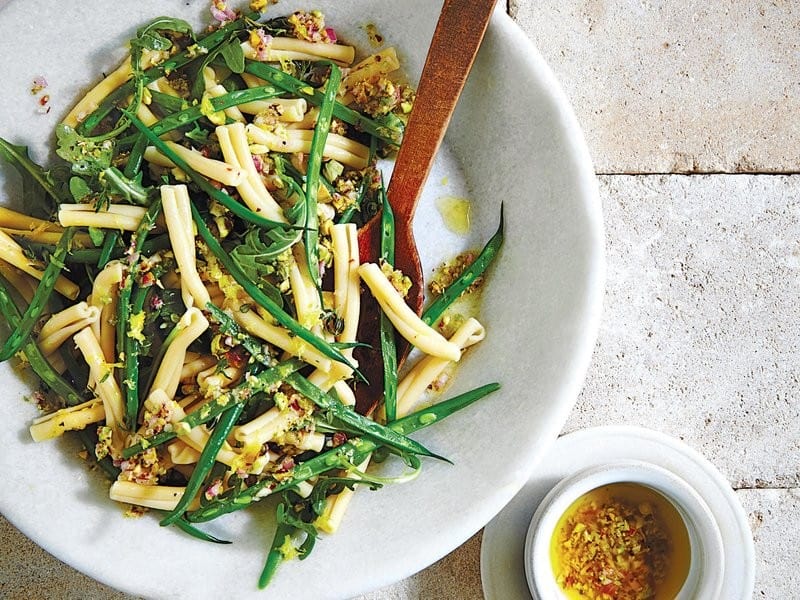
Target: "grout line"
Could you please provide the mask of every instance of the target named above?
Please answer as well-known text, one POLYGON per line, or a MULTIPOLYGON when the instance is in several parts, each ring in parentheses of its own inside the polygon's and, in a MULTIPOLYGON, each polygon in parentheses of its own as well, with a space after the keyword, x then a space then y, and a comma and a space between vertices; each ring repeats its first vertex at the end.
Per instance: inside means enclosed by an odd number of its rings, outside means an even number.
POLYGON ((753 486, 739 486, 731 488, 735 491, 757 491, 764 490, 762 491, 779 490, 788 491, 800 489, 796 486, 784 486, 774 485, 776 486, 768 485, 755 485, 753 486))
POLYGON ((749 171, 745 172, 739 171, 734 172, 730 171, 704 171, 682 172, 635 171, 629 172, 596 172, 595 175, 600 176, 683 176, 691 177, 696 176, 720 175, 741 176, 793 176, 800 175, 800 171, 749 171))

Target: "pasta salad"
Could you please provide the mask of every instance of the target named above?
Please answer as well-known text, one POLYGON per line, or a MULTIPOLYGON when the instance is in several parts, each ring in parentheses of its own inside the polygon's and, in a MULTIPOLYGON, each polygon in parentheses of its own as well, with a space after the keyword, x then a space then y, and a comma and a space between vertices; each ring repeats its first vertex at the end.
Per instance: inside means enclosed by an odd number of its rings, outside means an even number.
POLYGON ((109 497, 135 514, 157 510, 161 523, 211 543, 229 543, 204 532, 201 524, 275 495, 275 534, 258 583, 265 587, 282 561, 309 554, 319 533, 338 530, 355 489, 409 480, 419 472, 423 458, 447 460, 408 436, 498 389, 496 382, 421 408, 420 400, 486 331, 476 317, 447 316, 448 307, 483 275, 502 245, 502 224, 486 246, 437 286, 437 299, 419 316, 405 304, 408 279, 394 268, 391 211, 378 162, 397 150, 414 100, 414 91, 397 75, 401 64, 391 46, 357 61, 355 47, 342 43, 317 10, 270 18, 259 12, 240 14, 215 1, 212 11, 216 24, 199 34, 180 18, 160 17, 138 29, 125 62, 90 89, 56 128, 57 154, 64 162, 47 170, 31 161, 25 148, 0 138, 0 155, 22 173, 28 215, 0 207, 0 310, 10 332, 0 350, 0 361, 18 358, 42 380, 35 397, 45 413, 29 427, 33 440, 44 441, 69 433, 80 437, 89 456, 110 478, 109 497), (359 339, 362 294, 371 294, 381 307, 381 347, 364 354, 359 339), (384 234, 380 257, 361 262, 357 229, 375 214, 382 214, 384 234), (400 476, 382 478, 367 468, 394 455, 407 466, 400 476), (384 381, 367 382, 360 360, 379 356, 384 381), (356 391, 381 384, 379 406, 357 403, 356 391), (405 339, 420 355, 397 373, 405 354, 394 340, 405 339))

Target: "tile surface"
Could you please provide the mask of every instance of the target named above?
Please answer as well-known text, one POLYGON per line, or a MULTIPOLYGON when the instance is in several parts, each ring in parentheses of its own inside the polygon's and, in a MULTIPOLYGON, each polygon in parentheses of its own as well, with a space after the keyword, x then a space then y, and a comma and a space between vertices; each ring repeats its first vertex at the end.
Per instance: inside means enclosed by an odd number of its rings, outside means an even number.
POLYGON ((790 1, 667 2, 659 0, 542 0, 509 0, 510 12, 543 54, 568 94, 584 129, 597 170, 602 173, 667 172, 777 172, 798 171, 800 161, 800 77, 800 5, 790 1))
POLYGON ((684 440, 708 457, 736 487, 797 487, 800 482, 800 353, 800 177, 796 176, 673 176, 605 176, 600 178, 607 239, 607 286, 600 334, 587 382, 565 430, 612 423, 651 426, 684 440))

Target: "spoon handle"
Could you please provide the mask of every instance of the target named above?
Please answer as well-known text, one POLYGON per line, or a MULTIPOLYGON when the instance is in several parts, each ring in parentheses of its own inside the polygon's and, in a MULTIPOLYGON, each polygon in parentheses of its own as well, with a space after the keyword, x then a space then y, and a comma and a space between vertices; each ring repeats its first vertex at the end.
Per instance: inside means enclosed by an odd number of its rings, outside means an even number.
POLYGON ((414 105, 397 158, 387 193, 392 205, 398 226, 410 226, 422 189, 431 169, 435 157, 486 30, 496 0, 445 0, 427 56, 414 105))

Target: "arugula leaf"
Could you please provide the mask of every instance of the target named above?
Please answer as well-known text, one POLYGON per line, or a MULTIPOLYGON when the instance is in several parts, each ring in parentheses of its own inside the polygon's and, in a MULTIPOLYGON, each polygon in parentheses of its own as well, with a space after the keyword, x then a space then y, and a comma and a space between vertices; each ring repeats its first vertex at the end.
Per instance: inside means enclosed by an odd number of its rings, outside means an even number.
POLYGON ((299 238, 301 232, 281 230, 277 228, 267 231, 255 227, 248 230, 244 237, 244 243, 234 248, 231 252, 231 256, 250 279, 257 283, 260 289, 279 305, 283 307, 283 298, 278 288, 269 282, 266 278, 278 272, 281 268, 279 263, 284 260, 283 256, 299 238))
POLYGON ((114 140, 108 139, 99 141, 80 135, 72 128, 62 123, 56 126, 57 147, 56 151, 57 155, 72 164, 72 171, 77 174, 88 176, 97 175, 111 166, 114 148, 114 140))
POLYGON ((166 37, 159 32, 164 31, 169 31, 186 34, 194 40, 194 35, 191 25, 187 22, 181 19, 166 17, 161 16, 155 19, 147 25, 137 30, 137 37, 131 41, 131 46, 137 45, 141 48, 157 51, 169 50, 172 46, 172 42, 166 37))
POLYGON ((101 175, 100 181, 108 195, 120 197, 130 203, 145 206, 149 206, 152 195, 156 190, 152 187, 146 187, 142 185, 142 171, 138 172, 135 177, 131 178, 126 177, 120 170, 113 166, 104 170, 101 175))

